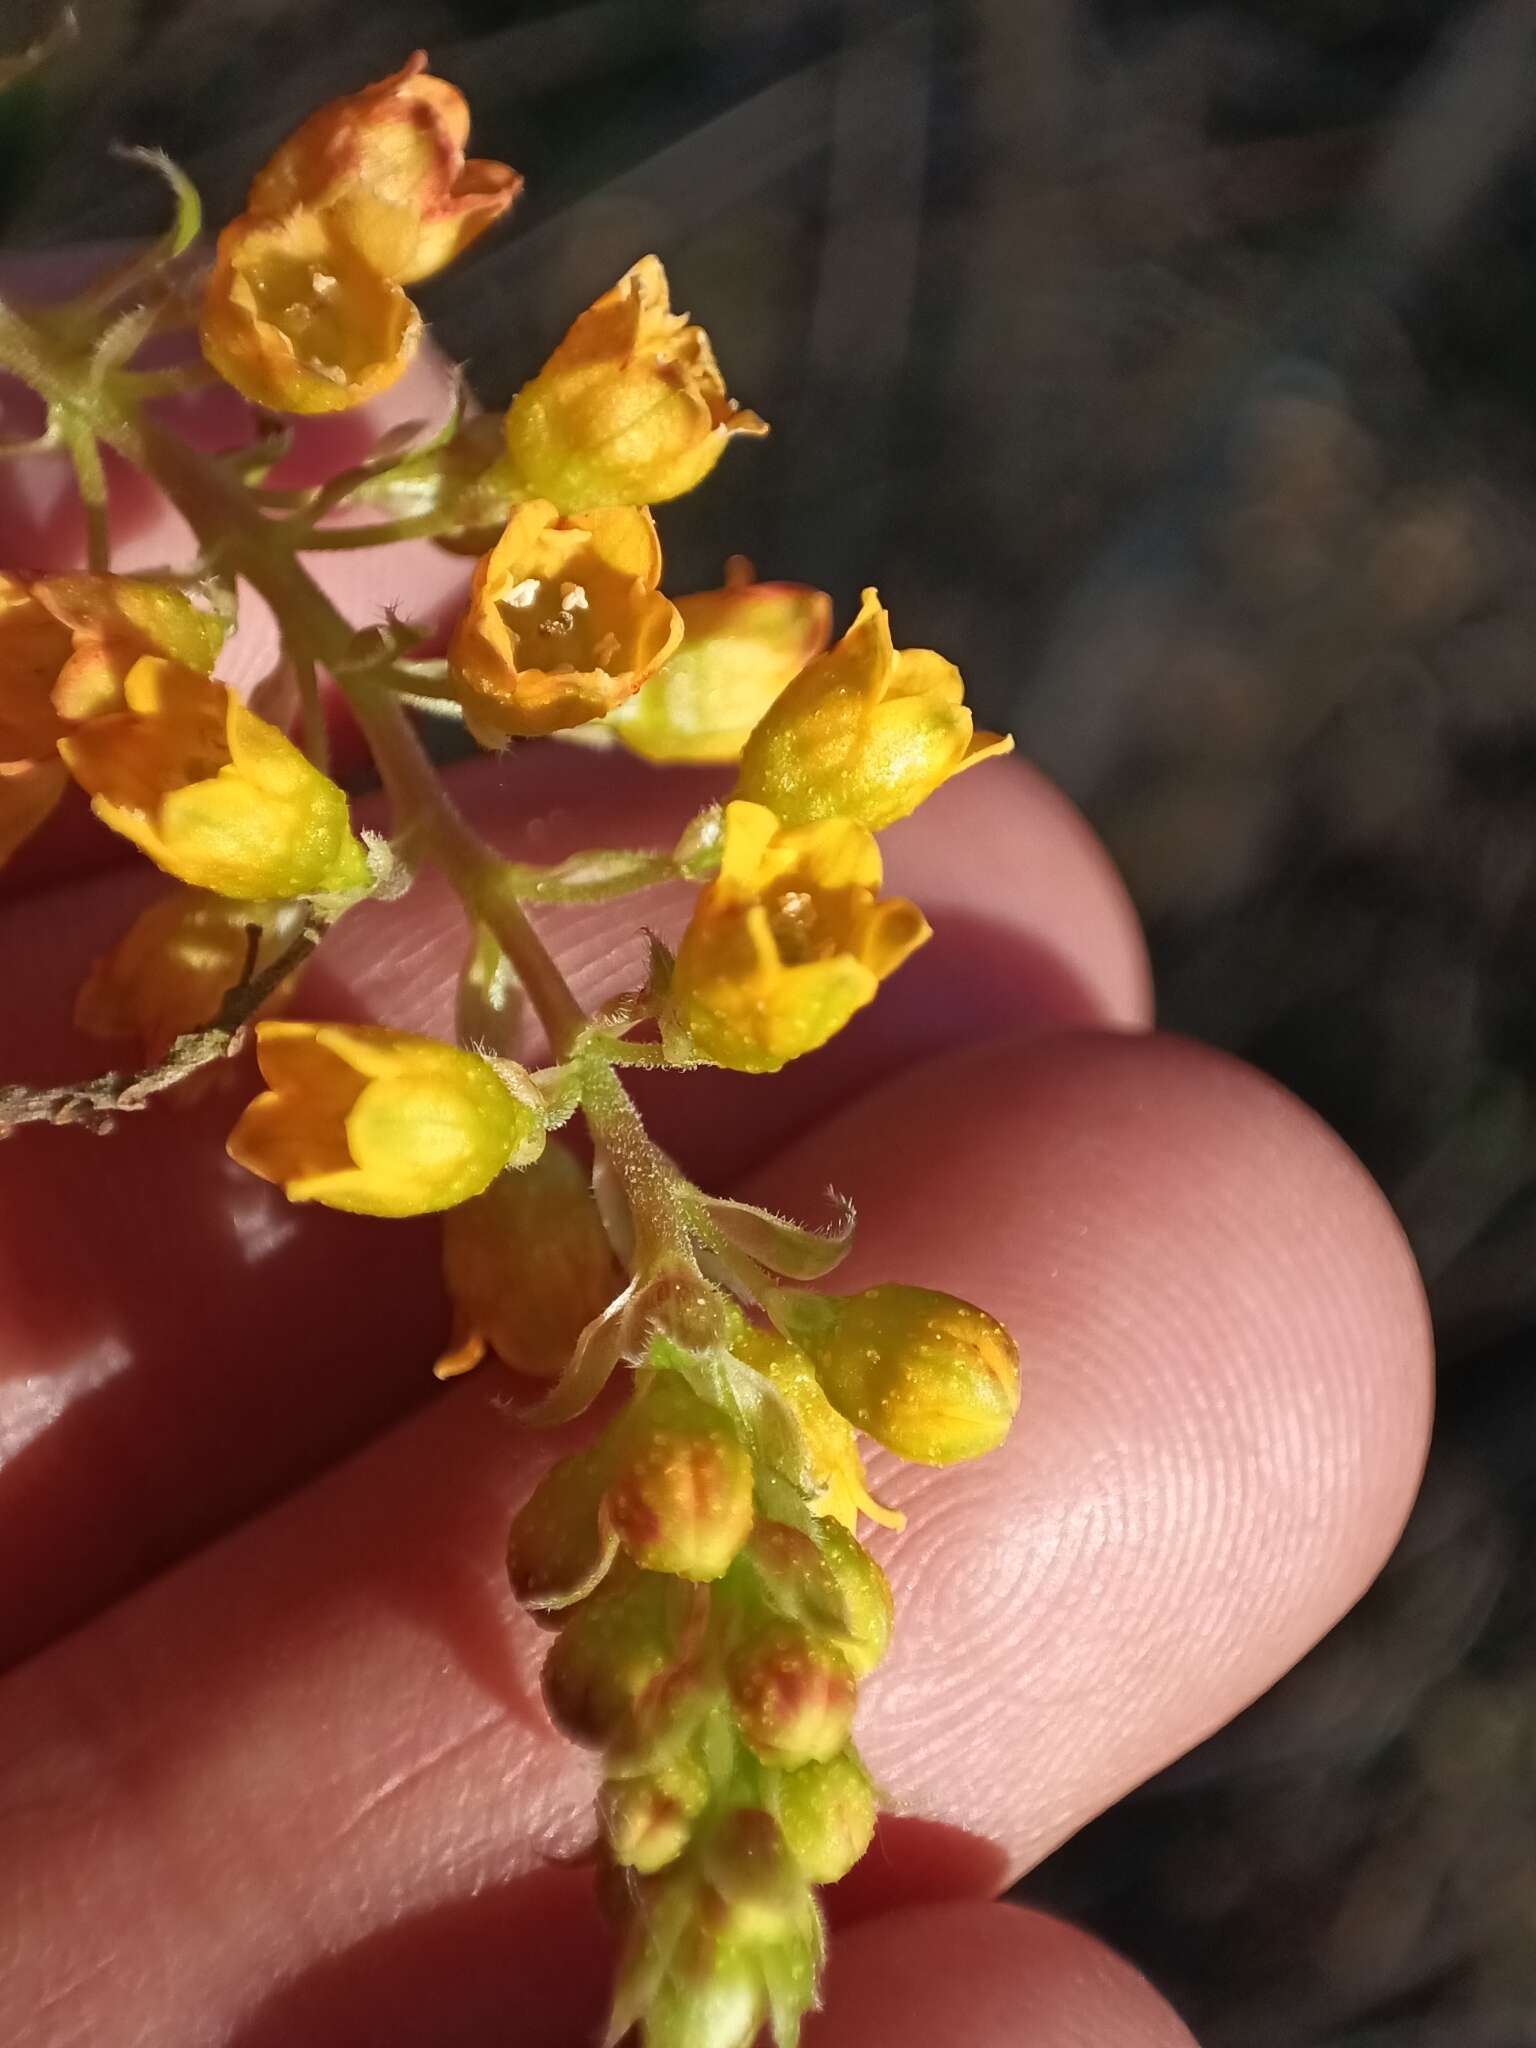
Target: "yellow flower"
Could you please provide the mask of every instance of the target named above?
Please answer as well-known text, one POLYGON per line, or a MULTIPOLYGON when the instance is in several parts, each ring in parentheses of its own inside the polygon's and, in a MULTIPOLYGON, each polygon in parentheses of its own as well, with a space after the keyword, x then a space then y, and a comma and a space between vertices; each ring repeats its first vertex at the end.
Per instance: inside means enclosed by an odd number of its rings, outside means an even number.
POLYGON ((0 866, 50 814, 69 779, 56 748, 68 728, 55 709, 53 694, 58 675, 70 653, 70 637, 24 580, 0 571, 0 866))
POLYGON ((444 1222, 444 1275, 453 1310, 452 1344, 433 1368, 444 1379, 471 1369, 490 1349, 512 1370, 543 1380, 555 1380, 566 1370, 582 1330, 609 1305, 621 1285, 615 1258, 591 1191, 589 1178, 567 1146, 552 1142, 532 1166, 501 1176, 482 1194, 452 1210, 444 1222))
POLYGON ((806 1350, 833 1405, 857 1427, 906 1460, 939 1467, 983 1455, 1003 1442, 1019 1403, 1019 1355, 1009 1331, 982 1310, 949 1294, 906 1285, 883 1285, 849 1297, 797 1296, 786 1307, 797 1342, 806 1350))
POLYGON ((684 629, 677 610, 658 590, 662 552, 648 511, 622 506, 565 519, 549 501, 535 500, 515 508, 498 543, 476 566, 467 610, 452 638, 448 657, 461 685, 466 723, 483 745, 500 745, 509 737, 537 736, 588 722, 625 700, 675 650, 684 629))
POLYGON ((421 330, 420 314, 400 286, 360 256, 324 213, 304 207, 277 218, 242 214, 221 232, 202 312, 201 339, 204 356, 222 378, 253 403, 294 414, 321 414, 357 406, 397 381, 413 355, 421 330))
POLYGON ((453 87, 425 72, 426 56, 418 50, 400 72, 318 110, 281 147, 252 183, 246 211, 221 232, 200 327, 204 355, 222 377, 253 402, 300 414, 326 413, 356 406, 394 383, 411 358, 422 330, 419 313, 401 287, 441 269, 511 206, 522 180, 505 165, 463 158, 469 123, 464 99, 453 87))
POLYGON ((383 1028, 278 1021, 257 1025, 258 1058, 268 1087, 242 1114, 227 1143, 235 1162, 282 1187, 289 1198, 379 1217, 404 1217, 449 1208, 482 1192, 508 1164, 531 1161, 543 1146, 544 1128, 531 1085, 516 1094, 499 1071, 478 1056, 426 1038, 383 1028))
POLYGON ((768 1380, 797 1422, 818 1493, 810 1504, 818 1515, 837 1521, 856 1535, 859 1513, 893 1529, 903 1528, 906 1517, 878 1503, 870 1494, 853 1427, 829 1402, 806 1355, 776 1331, 748 1325, 732 1343, 733 1354, 768 1380))
POLYGON ((270 219, 300 209, 324 212, 339 235, 382 276, 405 285, 439 272, 510 208, 522 185, 520 176, 502 163, 464 158, 470 118, 464 98, 454 87, 426 72, 426 53, 417 50, 398 73, 319 108, 284 142, 251 184, 246 211, 270 219))
POLYGON ((863 827, 841 819, 785 830, 770 809, 738 800, 726 806, 720 874, 700 895, 679 949, 671 986, 675 1014, 703 1059, 745 1072, 769 1072, 820 1046, 875 996, 879 983, 929 937, 929 926, 914 905, 902 899, 877 900, 883 867, 875 840, 863 827))
POLYGON ((958 669, 931 650, 894 650, 887 615, 873 589, 865 590, 859 616, 843 639, 801 673, 769 709, 745 744, 737 795, 769 806, 788 823, 801 824, 843 816, 876 831, 907 815, 947 779, 978 762, 1011 751, 1011 738, 974 732, 958 669))
POLYGON ((179 880, 226 896, 265 899, 345 892, 365 887, 369 875, 362 848, 350 833, 346 797, 283 734, 248 710, 226 687, 179 663, 148 655, 135 662, 123 682, 125 709, 93 718, 59 742, 60 752, 100 818, 179 880))
POLYGON ((627 748, 654 762, 716 763, 737 760, 751 730, 788 683, 826 646, 831 624, 831 600, 825 593, 797 583, 754 583, 750 563, 736 556, 728 563, 724 588, 676 599, 685 632, 672 658, 606 720, 627 748))
MULTIPOLYGON (((227 993, 240 982, 248 962, 256 974, 279 958, 300 927, 302 913, 296 905, 242 901, 179 886, 143 911, 115 947, 95 963, 76 1000, 75 1026, 94 1037, 137 1040, 146 1064, 158 1063, 178 1036, 210 1025, 227 993), (258 934, 252 957, 251 928, 258 934)), ((278 989, 263 1007, 268 1012, 284 999, 287 990, 278 989)))
POLYGON ((563 512, 586 512, 603 506, 655 504, 693 489, 715 465, 732 434, 765 434, 767 424, 729 399, 706 333, 670 308, 667 278, 658 258, 647 255, 579 317, 537 376, 517 394, 506 418, 507 439, 514 470, 527 491, 552 500, 563 512))

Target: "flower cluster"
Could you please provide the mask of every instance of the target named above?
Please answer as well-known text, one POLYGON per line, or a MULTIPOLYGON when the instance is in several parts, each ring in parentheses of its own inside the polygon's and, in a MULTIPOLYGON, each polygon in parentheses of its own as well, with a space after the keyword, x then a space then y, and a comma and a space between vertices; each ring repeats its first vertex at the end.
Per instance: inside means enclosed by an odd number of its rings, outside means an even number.
MULTIPOLYGON (((265 491, 259 447, 200 457, 144 413, 165 379, 77 347, 87 315, 32 324, 0 306, 0 367, 45 366, 48 402, 165 487, 223 580, 0 576, 0 861, 36 829, 73 781, 100 820, 174 879, 87 976, 76 1019, 91 1034, 137 1041, 148 1067, 133 1089, 74 1090, 67 1108, 128 1106, 253 1034, 264 1086, 234 1122, 229 1155, 293 1200, 383 1219, 443 1213, 443 1269, 453 1320, 435 1370, 445 1380, 497 1358, 535 1426, 578 1416, 619 1376, 626 1390, 595 1438, 551 1467, 512 1521, 507 1560, 513 1594, 552 1635, 542 1673, 550 1717, 602 1762, 593 1861, 623 1937, 611 2039, 634 2025, 651 2048, 746 2048, 765 2024, 786 2048, 815 1998, 824 1937, 814 1891, 844 1875, 871 1842, 878 1796, 852 1740, 859 1685, 887 1651, 892 1594, 859 1530, 903 1520, 870 1492, 860 1438, 913 1463, 942 1466, 996 1449, 1019 1404, 1019 1356, 1005 1328, 975 1305, 904 1283, 823 1291, 851 1244, 851 1211, 822 1233, 699 1188, 650 1140, 622 1077, 630 1065, 771 1073, 827 1044, 931 934, 918 906, 884 894, 880 833, 1009 740, 975 730, 958 670, 933 651, 899 650, 874 590, 835 643, 830 597, 730 560, 720 589, 670 598, 653 508, 700 484, 732 441, 767 429, 729 397, 707 335, 672 306, 661 262, 646 256, 580 317, 499 421, 460 412, 424 447, 393 447, 305 494, 265 491), (570 734, 663 763, 736 764, 731 796, 697 816, 669 854, 606 847, 542 868, 510 863, 477 839, 445 794, 407 716, 421 704, 459 718, 482 747, 570 734), (388 1027, 284 1017, 299 957, 362 898, 408 885, 423 866, 446 878, 467 925, 456 1044, 388 1027), (397 539, 405 531, 478 555, 462 614, 437 662, 399 621, 356 633, 303 565, 308 550, 397 539), (606 899, 671 879, 696 890, 675 953, 653 940, 647 981, 593 1015, 582 1010, 522 907, 606 899), (271 605, 305 715, 298 740, 214 676, 242 577, 271 605), (392 841, 365 843, 326 764, 319 671, 348 702, 391 801, 392 841), (579 1114, 593 1163, 556 1133, 579 1114), (334 509, 385 516, 327 526, 334 509)), ((262 408, 306 414, 357 405, 401 373, 421 326, 405 288, 437 272, 509 209, 520 180, 502 165, 465 159, 466 105, 417 55, 397 74, 316 112, 257 175, 203 282, 199 331, 207 366, 262 408)), ((186 304, 176 245, 97 289, 92 304, 123 331, 113 289, 148 294, 136 334, 186 304)), ((23 1091, 0 1091, 3 1118, 49 1108, 23 1091)))

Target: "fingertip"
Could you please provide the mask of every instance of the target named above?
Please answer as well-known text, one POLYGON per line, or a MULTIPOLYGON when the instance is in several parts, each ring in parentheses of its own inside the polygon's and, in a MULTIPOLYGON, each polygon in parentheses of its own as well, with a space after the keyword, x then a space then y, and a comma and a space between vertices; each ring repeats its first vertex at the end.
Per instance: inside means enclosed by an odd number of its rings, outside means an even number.
POLYGON ((1192 2035, 1141 1975, 1085 1933, 1039 1913, 999 1904, 958 1903, 918 1907, 864 1923, 834 1940, 823 2009, 806 2025, 805 2048, 929 2048, 932 2043, 963 2043, 973 2048, 1194 2048, 1192 2035))
POLYGON ((901 1805, 1001 1842, 1018 1869, 1240 1710, 1291 1666, 1359 1598, 1390 1552, 1419 1485, 1431 1411, 1431 1343, 1422 1287, 1401 1231, 1379 1191, 1336 1136, 1282 1089, 1239 1062, 1179 1039, 1086 1033, 961 1051, 899 1076, 789 1151, 749 1189, 753 1198, 802 1214, 831 1177, 860 1210, 860 1240, 838 1288, 897 1278, 966 1295, 1008 1323, 1024 1356, 1022 1403, 1009 1444, 989 1458, 947 1472, 878 1469, 877 1490, 910 1516, 901 1538, 876 1537, 902 1619, 889 1664, 870 1682, 865 1753, 901 1805))

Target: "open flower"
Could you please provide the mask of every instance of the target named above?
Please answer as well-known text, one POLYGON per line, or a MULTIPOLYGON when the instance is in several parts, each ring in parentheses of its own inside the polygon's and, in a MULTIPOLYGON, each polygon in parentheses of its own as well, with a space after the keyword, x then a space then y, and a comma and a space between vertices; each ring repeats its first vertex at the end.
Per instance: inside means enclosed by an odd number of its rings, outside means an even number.
POLYGON ((506 417, 507 442, 514 470, 523 486, 567 512, 586 512, 602 506, 656 504, 691 490, 711 471, 733 434, 762 435, 767 424, 729 398, 706 333, 670 308, 667 276, 658 258, 647 255, 579 317, 536 377, 517 394, 506 417))
POLYGON ((508 1164, 529 1162, 543 1148, 544 1125, 531 1082, 513 1092, 520 1071, 496 1067, 474 1054, 412 1034, 382 1028, 275 1021, 257 1026, 258 1058, 269 1090, 249 1104, 227 1141, 230 1156, 250 1171, 282 1186, 288 1198, 379 1217, 404 1217, 449 1208, 482 1192, 508 1164))
POLYGON ((826 646, 831 624, 831 601, 826 593, 795 583, 754 583, 750 562, 735 556, 727 565, 725 587, 676 599, 684 635, 674 654, 633 696, 609 715, 607 722, 628 749, 654 762, 718 763, 737 760, 753 727, 802 668, 826 646))
POLYGON ((658 590, 662 554, 653 521, 643 508, 621 507, 565 518, 545 499, 516 507, 498 543, 476 566, 467 610, 451 640, 448 657, 460 684, 467 725, 481 744, 499 745, 509 737, 538 736, 596 719, 633 694, 676 647, 684 630, 677 610, 658 590))
POLYGON ((221 232, 203 309, 201 337, 205 357, 225 380, 254 402, 298 414, 326 413, 356 406, 395 382, 413 355, 421 330, 420 315, 401 287, 439 271, 511 206, 522 180, 505 165, 463 158, 469 117, 461 94, 425 71, 426 55, 417 51, 401 72, 318 110, 284 143, 252 183, 246 210, 221 232))
POLYGON ((302 208, 327 213, 334 229, 381 275, 405 285, 438 273, 510 208, 522 185, 520 176, 502 163, 464 159, 470 124, 467 103, 455 87, 427 72, 425 52, 417 51, 397 73, 318 109, 282 144, 251 184, 246 211, 269 219, 302 208))
POLYGON ((735 1356, 767 1380, 788 1409, 797 1425, 816 1492, 810 1504, 817 1514, 837 1521, 856 1535, 860 1513, 888 1527, 902 1529, 906 1517, 882 1505, 870 1495, 854 1429, 828 1399, 807 1356, 776 1331, 747 1325, 731 1344, 735 1356))
POLYGON ((68 729, 53 703, 54 686, 71 649, 70 636, 22 579, 0 572, 0 864, 4 863, 52 811, 68 781, 67 772, 58 754, 58 742, 68 729))
MULTIPOLYGON (((136 1040, 146 1064, 158 1063, 178 1036, 208 1026, 247 968, 257 974, 279 958, 302 924, 301 905, 241 901, 178 885, 143 911, 113 949, 95 962, 75 1001, 75 1026, 96 1038, 136 1040)), ((268 1012, 284 998, 280 988, 263 1005, 268 1012)))
POLYGON ((204 304, 201 332, 203 352, 214 369, 247 399, 279 411, 314 414, 350 409, 395 383, 412 357, 422 328, 418 311, 399 285, 358 254, 325 213, 300 208, 280 217, 241 215, 221 232, 204 304))
POLYGON ((887 615, 871 588, 865 591, 859 616, 842 640, 803 671, 780 695, 745 743, 737 795, 769 806, 788 823, 802 824, 831 817, 851 818, 876 831, 907 815, 948 778, 983 760, 1012 751, 1012 739, 974 730, 958 669, 933 651, 894 649, 887 615))
POLYGON ((875 995, 879 983, 929 937, 929 926, 915 906, 902 899, 877 900, 883 867, 875 840, 862 826, 842 819, 788 829, 763 805, 737 801, 726 806, 720 876, 701 892, 678 952, 670 989, 675 1014, 701 1058, 745 1072, 769 1072, 823 1044, 875 995))
POLYGON ((261 900, 352 891, 365 886, 369 875, 363 850, 351 833, 346 798, 282 733, 247 709, 226 687, 180 663, 146 655, 133 664, 123 683, 125 709, 90 719, 59 742, 59 749, 76 780, 89 792, 95 814, 179 880, 223 895, 261 900))

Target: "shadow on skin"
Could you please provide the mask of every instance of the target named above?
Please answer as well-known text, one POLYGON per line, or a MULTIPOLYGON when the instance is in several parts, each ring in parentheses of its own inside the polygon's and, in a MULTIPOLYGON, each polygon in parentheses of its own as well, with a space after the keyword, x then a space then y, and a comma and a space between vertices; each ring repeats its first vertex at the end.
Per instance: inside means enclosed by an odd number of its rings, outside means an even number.
MULTIPOLYGON (((409 1917, 320 1962, 274 1993, 229 2040, 226 2048, 485 2048, 489 2042, 516 2042, 516 2048, 573 2048, 599 2038, 614 1955, 614 1942, 594 1903, 589 1875, 580 1869, 552 1868, 409 1917)), ((886 1910, 945 1898, 988 1895, 997 1882, 998 1859, 990 1846, 937 1823, 886 1818, 865 1863, 825 1897, 833 1929, 886 1910)))

